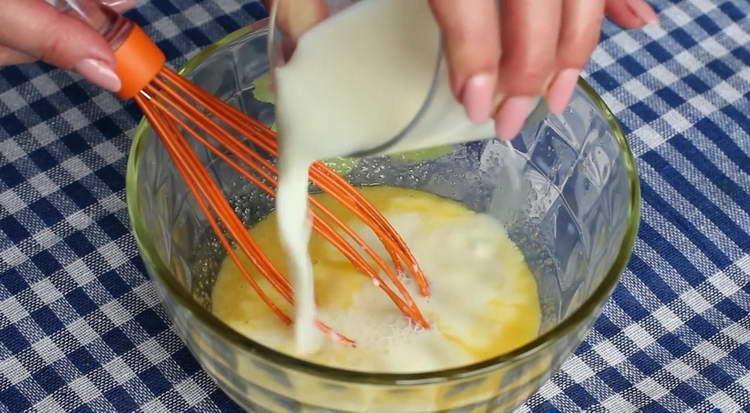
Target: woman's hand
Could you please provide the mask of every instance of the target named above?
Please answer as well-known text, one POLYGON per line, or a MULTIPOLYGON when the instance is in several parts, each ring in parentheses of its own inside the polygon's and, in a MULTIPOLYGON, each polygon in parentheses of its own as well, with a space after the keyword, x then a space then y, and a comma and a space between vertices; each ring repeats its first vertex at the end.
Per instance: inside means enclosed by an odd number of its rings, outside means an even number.
MULTIPOLYGON (((588 61, 599 40, 602 22, 605 16, 626 28, 638 28, 658 21, 657 15, 645 0, 428 0, 445 38, 444 46, 450 70, 450 81, 455 96, 463 104, 470 119, 479 123, 494 117, 499 138, 511 139, 519 132, 531 111, 536 98, 543 95, 552 113, 561 113, 570 101, 581 70, 588 61)), ((324 0, 282 1, 278 13, 279 25, 293 41, 315 24, 325 18, 328 11, 324 0)), ((269 7, 274 0, 264 0, 269 7)))
MULTIPOLYGON (((106 41, 94 30, 85 23, 73 17, 63 14, 42 0, 0 0, 0 66, 26 63, 40 60, 63 69, 74 70, 93 83, 103 88, 115 92, 120 90, 121 83, 114 70, 114 55, 106 41)), ((121 13, 135 6, 136 0, 104 0, 103 2, 121 13)))
POLYGON ((644 0, 445 0, 430 0, 433 11, 444 34, 446 54, 451 70, 451 83, 455 96, 463 103, 470 118, 477 123, 495 117, 498 137, 509 140, 518 133, 533 108, 535 97, 544 96, 552 113, 561 113, 570 101, 580 72, 589 59, 598 42, 602 23, 605 13, 617 23, 629 28, 639 27, 657 21, 657 16, 644 0))

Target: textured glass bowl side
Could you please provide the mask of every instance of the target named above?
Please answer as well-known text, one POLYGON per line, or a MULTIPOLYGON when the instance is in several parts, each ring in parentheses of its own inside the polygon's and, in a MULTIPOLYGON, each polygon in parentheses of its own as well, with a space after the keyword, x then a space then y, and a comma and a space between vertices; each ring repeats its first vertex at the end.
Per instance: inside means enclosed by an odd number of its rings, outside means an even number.
MULTIPOLYGON (((369 374, 319 366, 284 355, 240 335, 210 314, 208 296, 211 279, 195 275, 211 271, 211 261, 196 259, 196 248, 211 255, 211 242, 205 242, 205 227, 170 162, 144 122, 138 127, 128 166, 127 189, 129 213, 140 250, 173 324, 203 367, 241 405, 261 411, 358 411, 372 405, 371 411, 420 411, 465 409, 506 410, 522 402, 545 381, 578 344, 612 290, 629 257, 637 227, 640 195, 633 157, 613 116, 587 84, 581 82, 572 106, 561 118, 550 118, 536 130, 526 131, 514 142, 517 163, 506 162, 509 148, 494 141, 459 145, 431 155, 415 154, 344 163, 348 179, 363 184, 378 182, 421 188, 462 202, 500 218, 523 251, 538 280, 545 315, 540 337, 512 352, 471 366, 422 374, 369 374), (501 187, 520 166, 523 185, 501 187)), ((238 31, 192 59, 183 72, 205 88, 268 123, 273 121, 273 105, 256 100, 251 87, 253 79, 266 70, 264 31, 251 28, 238 31)), ((226 193, 235 194, 245 187, 230 170, 201 151, 226 193)), ((253 221, 265 214, 273 204, 244 194, 234 200, 243 217, 253 221)))

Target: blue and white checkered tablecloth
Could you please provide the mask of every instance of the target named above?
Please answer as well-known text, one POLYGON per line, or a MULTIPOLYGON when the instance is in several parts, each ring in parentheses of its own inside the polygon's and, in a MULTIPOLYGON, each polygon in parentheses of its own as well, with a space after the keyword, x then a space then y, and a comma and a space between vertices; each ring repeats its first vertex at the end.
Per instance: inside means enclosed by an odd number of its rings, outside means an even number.
MULTIPOLYGON (((655 0, 662 24, 639 31, 624 31, 609 24, 585 76, 620 118, 638 159, 643 193, 642 225, 632 260, 601 317, 575 355, 520 411, 705 412, 750 410, 750 4, 747 0, 655 0)), ((124 177, 130 138, 139 116, 136 109, 68 74, 37 65, 0 69, 0 411, 198 411, 202 412, 239 410, 204 373, 166 321, 129 230, 124 198, 124 177)), ((151 33, 176 66, 203 47, 266 14, 259 5, 248 0, 150 0, 129 15, 151 33)))

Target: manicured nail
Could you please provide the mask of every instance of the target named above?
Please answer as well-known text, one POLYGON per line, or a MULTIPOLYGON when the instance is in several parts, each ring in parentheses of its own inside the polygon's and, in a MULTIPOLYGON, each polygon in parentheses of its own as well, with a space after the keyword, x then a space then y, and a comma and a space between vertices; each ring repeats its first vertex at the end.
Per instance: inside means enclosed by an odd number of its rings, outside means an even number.
POLYGON ((651 6, 644 0, 628 0, 628 3, 632 11, 639 17, 647 24, 655 24, 659 22, 658 16, 651 6))
POLYGON ((535 98, 526 96, 517 96, 507 99, 501 106, 495 118, 496 122, 496 132, 499 138, 506 140, 510 140, 516 136, 521 130, 527 117, 533 109, 535 98))
POLYGON ((86 59, 79 62, 75 67, 75 71, 91 82, 109 91, 114 92, 119 91, 122 85, 121 81, 112 68, 104 62, 94 59, 86 59))
POLYGON ((465 84, 462 99, 464 105, 468 116, 474 123, 480 123, 488 120, 491 115, 493 94, 495 85, 492 76, 488 74, 478 74, 471 77, 465 84))
POLYGON ((109 7, 118 11, 123 12, 135 8, 137 0, 104 0, 103 3, 109 7))
POLYGON ((558 73, 548 90, 547 97, 547 103, 551 113, 558 114, 562 113, 569 103, 574 91, 581 71, 577 69, 564 69, 558 73))

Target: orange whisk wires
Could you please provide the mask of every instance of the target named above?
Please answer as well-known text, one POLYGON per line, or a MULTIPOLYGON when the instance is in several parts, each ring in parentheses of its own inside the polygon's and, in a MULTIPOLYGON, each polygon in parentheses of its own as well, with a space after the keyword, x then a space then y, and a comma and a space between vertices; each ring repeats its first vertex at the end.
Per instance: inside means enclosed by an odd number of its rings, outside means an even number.
MULTIPOLYGON (((262 151, 274 158, 279 156, 275 133, 263 124, 211 95, 165 66, 165 56, 139 27, 94 0, 62 0, 55 4, 61 10, 82 17, 103 34, 115 51, 118 73, 124 82, 119 96, 126 99, 133 98, 157 134, 220 243, 262 301, 287 325, 293 321, 268 294, 243 264, 233 245, 248 258, 257 271, 286 302, 293 305, 293 287, 287 278, 276 269, 246 229, 206 166, 202 163, 189 140, 197 142, 266 194, 275 197, 278 171, 274 163, 257 150, 262 151)), ((323 205, 311 197, 313 228, 335 247, 391 299, 401 312, 421 327, 429 328, 429 324, 401 280, 401 275, 409 275, 416 283, 422 296, 430 295, 428 283, 417 262, 405 243, 381 213, 376 209, 344 179, 320 161, 310 167, 310 181, 348 209, 372 231, 383 245, 390 259, 383 258, 354 231, 323 205)), ((354 341, 319 321, 318 328, 343 343, 354 346, 354 341)))
MULTIPOLYGON (((154 128, 224 248, 262 300, 287 324, 292 321, 265 293, 247 269, 243 268, 226 234, 227 232, 260 273, 287 302, 292 303, 293 295, 291 283, 267 259, 258 245, 248 233, 205 166, 200 161, 185 136, 191 137, 267 194, 274 197, 278 171, 274 164, 241 140, 244 138, 273 156, 277 155, 277 144, 272 130, 231 106, 220 101, 165 67, 135 100, 154 128)), ((400 273, 408 273, 414 278, 422 294, 429 294, 428 284, 416 261, 401 238, 382 215, 342 178, 322 163, 316 163, 309 172, 312 182, 355 213, 379 237, 390 257, 390 265, 354 231, 314 198, 309 198, 313 209, 313 229, 321 234, 389 296, 402 312, 423 328, 429 325, 399 277, 400 273), (377 265, 370 264, 345 237, 363 250, 377 265), (389 282, 381 276, 384 272, 389 282)), ((351 340, 334 332, 322 323, 318 326, 325 332, 334 334, 342 341, 353 345, 351 340)))

